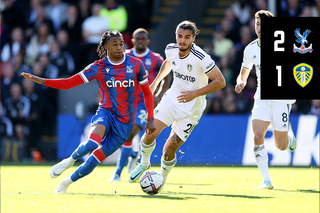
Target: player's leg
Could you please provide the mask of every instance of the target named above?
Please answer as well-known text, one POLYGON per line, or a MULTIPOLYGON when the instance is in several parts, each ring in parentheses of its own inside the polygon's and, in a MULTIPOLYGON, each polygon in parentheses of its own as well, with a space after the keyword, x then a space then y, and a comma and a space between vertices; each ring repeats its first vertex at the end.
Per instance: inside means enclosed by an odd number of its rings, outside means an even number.
POLYGON ((150 166, 150 158, 152 153, 156 146, 156 142, 155 140, 156 138, 167 125, 161 121, 157 119, 154 119, 154 122, 156 129, 152 134, 148 135, 145 132, 144 134, 141 138, 140 144, 141 152, 141 160, 139 165, 130 173, 129 182, 134 182, 138 180, 144 171, 146 171, 150 166))
POLYGON ((254 150, 253 148, 255 158, 259 169, 264 181, 260 185, 259 189, 269 189, 273 188, 269 174, 268 160, 268 156, 264 142, 264 138, 271 121, 271 101, 255 100, 254 106, 252 112, 252 124, 254 135, 254 150))
POLYGON ((278 149, 282 151, 286 150, 287 149, 289 144, 288 131, 285 132, 281 131, 274 130, 274 134, 275 144, 278 149))
POLYGON ((182 119, 178 117, 178 119, 172 123, 172 130, 169 137, 164 146, 163 150, 163 154, 161 160, 161 168, 160 173, 163 177, 164 178, 164 182, 166 182, 168 176, 172 169, 175 165, 177 161, 176 157, 176 153, 179 148, 187 139, 191 134, 194 129, 198 123, 200 119, 202 114, 194 114, 190 116, 188 116, 182 115, 182 119))
POLYGON ((171 102, 168 98, 163 97, 161 102, 155 109, 155 117, 154 122, 156 129, 152 134, 148 135, 145 132, 144 134, 141 138, 140 144, 141 156, 141 160, 139 165, 130 173, 129 182, 134 182, 138 180, 144 171, 145 171, 151 166, 150 163, 150 157, 152 153, 156 146, 156 139, 163 129, 172 124, 175 119, 175 110, 172 108, 174 107, 171 102))
POLYGON ((65 193, 69 185, 74 182, 83 177, 84 177, 92 172, 96 166, 113 153, 124 143, 129 136, 132 129, 132 124, 125 124, 114 118, 110 112, 107 112, 104 117, 104 124, 109 126, 113 130, 107 133, 99 148, 95 150, 83 164, 79 166, 77 170, 69 177, 60 182, 60 183, 55 191, 57 193, 65 193), (107 125, 109 121, 110 125, 107 125))
POLYGON ((161 158, 161 166, 160 173, 163 177, 164 178, 164 182, 166 182, 168 174, 170 173, 172 169, 175 165, 177 161, 176 157, 176 153, 179 148, 185 141, 183 140, 172 130, 170 134, 170 136, 166 142, 163 148, 163 154, 161 158))
POLYGON ((134 137, 141 129, 142 128, 138 125, 134 124, 131 132, 129 137, 120 150, 120 155, 119 155, 116 167, 116 170, 109 180, 110 182, 119 181, 120 181, 120 179, 121 173, 128 160, 129 157, 133 154, 132 141, 134 137))
POLYGON ((264 138, 270 123, 265 121, 255 119, 255 120, 252 121, 252 125, 254 134, 254 154, 257 164, 258 167, 263 178, 264 182, 267 181, 271 182, 270 176, 269 175, 268 160, 268 156, 264 143, 264 138))
POLYGON ((287 104, 274 102, 273 104, 272 117, 272 124, 274 131, 275 144, 278 149, 283 151, 284 150, 288 149, 293 152, 296 148, 296 140, 294 135, 289 121, 289 117, 291 109, 291 104, 287 104))
POLYGON ((268 156, 265 145, 264 144, 264 138, 270 123, 265 121, 255 119, 252 122, 253 129, 254 133, 254 155, 259 169, 264 181, 260 185, 259 189, 265 188, 269 188, 269 189, 273 188, 271 182, 271 180, 269 174, 268 160, 268 156))
POLYGON ((97 165, 101 163, 105 158, 106 160, 106 156, 101 146, 100 148, 95 150, 87 159, 84 163, 80 165, 76 171, 69 177, 62 180, 57 187, 54 192, 57 193, 66 193, 67 188, 74 182, 86 176, 92 172, 97 165))
POLYGON ((87 141, 82 142, 69 158, 63 160, 59 163, 53 166, 50 172, 50 176, 53 178, 56 178, 66 170, 72 166, 76 160, 80 159, 82 157, 98 148, 101 142, 102 138, 105 134, 106 128, 103 124, 96 124, 90 128, 89 137, 87 141))

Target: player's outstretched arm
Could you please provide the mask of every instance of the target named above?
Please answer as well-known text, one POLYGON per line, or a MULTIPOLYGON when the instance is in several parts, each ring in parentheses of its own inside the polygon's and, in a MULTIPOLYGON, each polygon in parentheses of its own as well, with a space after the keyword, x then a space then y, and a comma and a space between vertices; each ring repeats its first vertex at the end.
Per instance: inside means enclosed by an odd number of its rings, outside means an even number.
POLYGON ((46 81, 46 79, 40 77, 27 73, 23 73, 25 72, 21 73, 22 76, 35 82, 39 84, 44 84, 46 81))
POLYGON ((152 134, 155 130, 156 129, 154 123, 154 116, 153 111, 154 107, 153 100, 153 96, 149 87, 149 85, 147 82, 146 84, 140 85, 142 91, 144 96, 144 100, 148 115, 146 126, 146 134, 152 134))
POLYGON ((169 61, 165 60, 162 64, 160 69, 156 77, 153 82, 150 86, 150 87, 152 94, 153 94, 157 87, 160 82, 170 73, 171 69, 171 65, 169 61))
POLYGON ((77 86, 83 84, 84 82, 80 76, 80 74, 77 74, 69 78, 53 79, 49 79, 41 78, 37 76, 27 73, 22 72, 21 75, 28 79, 32 80, 37 83, 46 85, 46 86, 57 89, 62 89, 66 90, 77 86))
POLYGON ((235 91, 238 93, 239 93, 243 90, 246 85, 247 81, 247 79, 250 73, 250 69, 247 69, 242 67, 239 74, 237 78, 237 83, 235 87, 235 91))

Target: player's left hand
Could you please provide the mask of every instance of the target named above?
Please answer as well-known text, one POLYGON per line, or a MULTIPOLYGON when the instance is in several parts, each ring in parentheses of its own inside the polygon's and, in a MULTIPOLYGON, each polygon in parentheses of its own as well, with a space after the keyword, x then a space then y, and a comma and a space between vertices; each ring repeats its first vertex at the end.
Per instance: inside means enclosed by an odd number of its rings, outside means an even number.
POLYGON ((185 103, 190 101, 194 99, 195 97, 196 99, 195 92, 193 91, 182 91, 180 96, 177 97, 179 103, 185 103))
POLYGON ((147 119, 146 128, 146 134, 149 135, 155 132, 156 128, 154 122, 154 118, 149 118, 147 119))

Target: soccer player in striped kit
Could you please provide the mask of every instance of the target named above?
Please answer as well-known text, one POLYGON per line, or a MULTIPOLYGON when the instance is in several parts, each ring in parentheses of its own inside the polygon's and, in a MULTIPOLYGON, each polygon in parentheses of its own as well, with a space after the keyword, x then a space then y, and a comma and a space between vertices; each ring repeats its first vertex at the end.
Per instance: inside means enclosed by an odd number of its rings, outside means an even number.
MULTIPOLYGON (((143 94, 141 90, 137 98, 138 102, 137 107, 137 112, 134 124, 130 135, 126 142, 122 146, 118 160, 115 173, 110 177, 109 182, 121 181, 120 176, 123 169, 128 161, 128 168, 129 174, 136 167, 137 161, 139 157, 139 152, 133 150, 133 138, 144 128, 146 121, 148 115, 144 103, 143 94)), ((148 38, 148 31, 142 28, 138 28, 133 32, 132 37, 132 43, 134 47, 132 49, 126 50, 126 54, 137 58, 141 60, 145 66, 148 77, 148 81, 150 85, 155 78, 159 71, 163 61, 163 59, 160 54, 152 52, 148 47, 150 41, 148 38)), ((164 93, 169 87, 170 75, 168 75, 164 80, 159 90, 154 98, 154 105, 156 106, 164 93)))
POLYGON ((139 60, 133 57, 124 54, 124 41, 122 35, 118 30, 104 32, 99 45, 97 51, 101 59, 94 62, 77 74, 67 79, 46 79, 22 72, 23 76, 36 82, 57 89, 68 89, 91 81, 96 79, 100 88, 101 100, 95 116, 93 116, 91 121, 92 125, 90 131, 88 140, 81 143, 70 157, 53 166, 50 172, 51 178, 56 178, 67 169, 72 166, 74 162, 90 152, 93 152, 86 161, 69 177, 62 180, 54 191, 56 193, 65 193, 70 184, 91 173, 95 167, 120 147, 127 139, 130 135, 135 117, 137 104, 137 98, 139 94, 138 84, 143 92, 145 103, 148 114, 146 125, 146 131, 148 135, 155 131, 155 127, 153 119, 153 97, 149 87, 147 76, 143 63, 139 60))

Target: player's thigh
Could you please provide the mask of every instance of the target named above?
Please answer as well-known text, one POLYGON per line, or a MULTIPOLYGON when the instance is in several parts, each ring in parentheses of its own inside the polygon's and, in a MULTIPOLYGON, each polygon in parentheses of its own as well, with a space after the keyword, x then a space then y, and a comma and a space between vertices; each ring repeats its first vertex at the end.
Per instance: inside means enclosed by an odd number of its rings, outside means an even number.
POLYGON ((92 133, 98 134, 102 139, 108 134, 110 130, 110 126, 114 118, 111 113, 110 111, 103 109, 98 109, 95 115, 92 117, 91 122, 91 127, 89 131, 89 135, 92 133))
POLYGON ((155 132, 154 132, 151 134, 150 135, 144 134, 144 142, 147 144, 149 144, 153 142, 156 138, 162 131, 163 129, 172 124, 175 119, 174 112, 174 107, 167 97, 162 99, 162 100, 155 109, 154 112, 154 123, 156 128, 155 132))
POLYGON ((163 155, 165 160, 170 160, 174 159, 175 155, 175 154, 180 147, 181 147, 184 142, 184 140, 183 140, 176 134, 174 130, 172 130, 169 137, 166 142, 163 148, 163 155))
POLYGON ((91 127, 89 131, 89 135, 91 135, 93 133, 98 135, 102 138, 104 137, 106 130, 106 129, 105 125, 101 124, 97 124, 92 126, 91 127))
POLYGON ((115 118, 114 119, 111 126, 112 131, 111 131, 107 134, 106 135, 101 144, 103 149, 106 156, 110 156, 112 154, 126 142, 131 132, 133 124, 126 124, 119 121, 115 118))
POLYGON ((254 105, 252 111, 252 126, 254 134, 254 141, 256 145, 261 145, 262 143, 263 145, 264 137, 269 126, 271 121, 271 102, 269 101, 255 100, 254 105))

